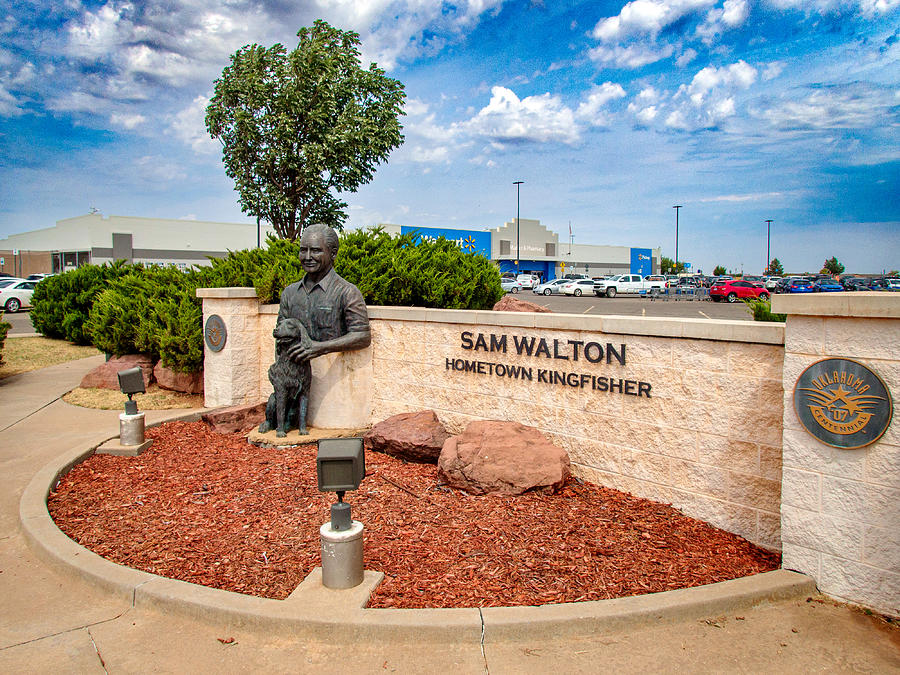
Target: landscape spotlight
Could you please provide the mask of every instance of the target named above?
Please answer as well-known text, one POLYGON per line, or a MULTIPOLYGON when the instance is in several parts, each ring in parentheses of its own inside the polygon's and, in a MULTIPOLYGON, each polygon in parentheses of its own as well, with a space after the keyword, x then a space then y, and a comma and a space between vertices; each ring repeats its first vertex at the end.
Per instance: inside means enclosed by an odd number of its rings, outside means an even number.
POLYGON ((132 400, 132 396, 137 393, 145 393, 145 388, 142 369, 138 367, 122 370, 117 372, 119 384, 121 391, 128 396, 128 400, 125 404, 125 415, 135 415, 138 413, 137 402, 132 400))
POLYGON ((319 439, 317 443, 318 449, 316 461, 318 486, 318 490, 336 492, 339 502, 331 506, 331 526, 334 531, 350 530, 352 521, 349 504, 343 502, 344 492, 358 489, 365 474, 365 464, 362 437, 319 439))

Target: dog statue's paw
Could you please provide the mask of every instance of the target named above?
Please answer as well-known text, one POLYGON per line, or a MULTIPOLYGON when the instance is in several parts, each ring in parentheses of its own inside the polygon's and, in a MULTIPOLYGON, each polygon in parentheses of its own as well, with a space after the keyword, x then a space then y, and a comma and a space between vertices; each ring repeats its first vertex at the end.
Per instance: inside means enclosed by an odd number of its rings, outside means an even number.
POLYGON ((270 432, 272 428, 267 419, 259 425, 258 430, 259 433, 265 433, 270 432))
POLYGON ((309 433, 307 428, 305 427, 298 429, 300 435, 303 436, 308 435, 309 433))
POLYGON ((286 431, 280 429, 276 431, 276 437, 281 438, 286 437, 287 434, 286 431))

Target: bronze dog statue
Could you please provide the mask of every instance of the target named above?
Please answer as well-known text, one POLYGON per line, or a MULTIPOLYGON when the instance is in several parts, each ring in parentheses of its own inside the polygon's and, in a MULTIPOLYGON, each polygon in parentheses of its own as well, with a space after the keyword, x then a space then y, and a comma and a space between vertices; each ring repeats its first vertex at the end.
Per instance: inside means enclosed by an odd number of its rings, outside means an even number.
POLYGON ((306 420, 311 377, 311 367, 308 361, 296 362, 287 357, 287 349, 298 343, 310 343, 310 338, 303 324, 298 319, 288 318, 278 323, 273 331, 276 343, 276 359, 268 371, 268 376, 274 390, 267 401, 265 421, 261 423, 258 430, 262 434, 275 428, 277 437, 285 437, 289 428, 296 426, 302 436, 308 433, 306 420))

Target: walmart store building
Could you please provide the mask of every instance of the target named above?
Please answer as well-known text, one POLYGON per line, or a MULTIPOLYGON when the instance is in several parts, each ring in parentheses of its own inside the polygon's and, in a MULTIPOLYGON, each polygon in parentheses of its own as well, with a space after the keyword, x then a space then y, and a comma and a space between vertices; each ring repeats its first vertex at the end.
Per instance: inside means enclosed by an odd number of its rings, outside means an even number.
POLYGON ((517 229, 515 219, 505 223, 502 227, 484 231, 420 227, 380 224, 389 232, 404 234, 417 232, 423 238, 443 237, 456 242, 464 251, 481 254, 498 263, 501 272, 514 271, 536 273, 544 280, 551 280, 569 273, 577 273, 595 276, 627 273, 652 274, 660 272, 660 249, 559 243, 559 233, 550 231, 537 220, 521 218, 517 229))

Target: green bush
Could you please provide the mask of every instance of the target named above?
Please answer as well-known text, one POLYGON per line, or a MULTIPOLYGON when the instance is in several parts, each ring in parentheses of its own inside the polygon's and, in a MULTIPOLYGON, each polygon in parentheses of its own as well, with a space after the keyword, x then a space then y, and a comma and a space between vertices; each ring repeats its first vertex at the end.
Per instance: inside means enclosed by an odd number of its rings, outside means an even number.
POLYGON ((0 365, 4 364, 3 363, 3 350, 8 332, 12 326, 11 324, 2 320, 2 314, 0 314, 0 365))
MULTIPOLYGON (((303 277, 298 243, 270 238, 264 248, 230 252, 225 258, 212 260, 210 266, 183 272, 171 267, 131 265, 122 262, 101 266, 89 265, 42 281, 35 289, 32 318, 35 329, 49 337, 63 338, 78 344, 92 344, 102 351, 116 355, 143 352, 161 360, 165 366, 184 372, 196 372, 203 366, 202 305, 196 294, 197 287, 254 287, 261 303, 278 303, 282 289, 303 277)), ((455 243, 443 239, 416 241, 416 234, 393 237, 380 229, 344 234, 335 264, 336 272, 359 287, 368 304, 477 309, 489 309, 503 296, 497 269, 487 258, 463 253, 455 243)))
POLYGON ((118 260, 115 264, 95 265, 86 265, 59 275, 46 278, 36 285, 32 299, 33 308, 30 313, 32 323, 36 331, 47 337, 67 340, 76 344, 85 345, 92 344, 90 336, 84 329, 96 296, 109 285, 111 281, 132 271, 137 267, 118 260))
POLYGON ((771 312, 771 305, 770 301, 756 298, 751 299, 744 299, 744 302, 747 307, 749 312, 753 315, 755 321, 770 322, 786 322, 786 314, 776 314, 771 312))

